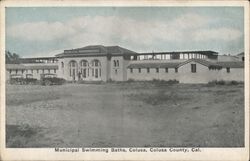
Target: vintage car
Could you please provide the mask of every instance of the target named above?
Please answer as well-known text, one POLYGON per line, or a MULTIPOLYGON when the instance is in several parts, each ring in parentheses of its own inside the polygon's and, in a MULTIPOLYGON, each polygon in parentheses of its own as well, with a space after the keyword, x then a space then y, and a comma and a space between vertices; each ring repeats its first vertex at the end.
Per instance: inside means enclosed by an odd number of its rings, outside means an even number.
POLYGON ((65 79, 56 77, 56 75, 54 74, 42 74, 41 77, 41 85, 49 86, 50 85, 61 85, 65 83, 66 82, 65 79))
POLYGON ((22 75, 15 74, 17 75, 11 75, 9 83, 12 84, 21 84, 19 85, 28 84, 35 84, 37 81, 37 79, 29 77, 25 78, 24 79, 22 75))

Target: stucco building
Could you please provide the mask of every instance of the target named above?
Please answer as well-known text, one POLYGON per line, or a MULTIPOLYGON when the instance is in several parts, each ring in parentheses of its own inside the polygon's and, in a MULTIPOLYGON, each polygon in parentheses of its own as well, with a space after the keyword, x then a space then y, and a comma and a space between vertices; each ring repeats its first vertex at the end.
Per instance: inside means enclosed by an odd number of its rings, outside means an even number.
POLYGON ((161 80, 177 80, 181 83, 207 83, 214 80, 239 81, 244 81, 244 59, 241 57, 220 56, 217 52, 211 51, 193 51, 171 52, 143 53, 139 53, 117 46, 112 46, 93 45, 80 48, 66 50, 62 53, 58 54, 53 57, 33 58, 28 58, 22 59, 22 64, 6 64, 6 79, 9 79, 13 77, 28 77, 40 79, 42 75, 47 75, 56 76, 71 81, 103 81, 105 82, 111 80, 115 81, 140 80, 152 80, 156 79, 161 80))

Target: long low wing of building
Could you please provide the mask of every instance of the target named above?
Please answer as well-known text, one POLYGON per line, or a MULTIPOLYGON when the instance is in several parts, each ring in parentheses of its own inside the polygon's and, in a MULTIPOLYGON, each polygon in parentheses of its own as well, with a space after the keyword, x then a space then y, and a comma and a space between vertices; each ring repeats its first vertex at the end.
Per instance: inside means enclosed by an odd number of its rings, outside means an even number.
POLYGON ((44 74, 53 75, 71 81, 102 81, 106 82, 111 80, 116 81, 139 80, 176 80, 182 83, 206 83, 217 80, 234 81, 244 81, 244 53, 238 56, 220 56, 217 52, 211 51, 191 51, 169 52, 138 53, 119 46, 92 45, 81 48, 66 50, 62 53, 58 54, 54 57, 26 58, 21 59, 21 64, 6 64, 6 80, 16 77, 19 77, 41 79, 44 74))

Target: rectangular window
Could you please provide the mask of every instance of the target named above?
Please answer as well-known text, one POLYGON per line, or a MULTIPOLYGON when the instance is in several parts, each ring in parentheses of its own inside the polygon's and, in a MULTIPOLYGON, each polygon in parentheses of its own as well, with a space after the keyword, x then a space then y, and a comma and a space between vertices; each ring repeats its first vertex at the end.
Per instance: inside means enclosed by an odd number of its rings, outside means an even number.
POLYGON ((43 75, 44 73, 44 68, 42 71, 43 75))
POLYGON ((9 72, 11 75, 12 70, 10 68, 9 72))
POLYGON ((33 73, 33 69, 32 68, 31 73, 33 73))
POLYGON ((101 76, 101 69, 100 67, 99 72, 100 78, 101 76))
POLYGON ((165 72, 168 73, 168 68, 165 68, 165 72))
POLYGON ((159 73, 159 68, 156 68, 156 73, 159 73))
POLYGON ((191 64, 191 71, 192 73, 196 73, 196 64, 191 64))
POLYGON ((18 70, 16 70, 16 75, 18 72, 18 70))
POLYGON ((39 70, 37 68, 37 73, 39 73, 39 70))
POLYGON ((230 74, 230 68, 228 67, 226 69, 228 74, 229 72, 230 74))
POLYGON ((133 73, 133 68, 130 68, 130 73, 133 73))
POLYGON ((56 69, 54 69, 54 73, 56 73, 56 69))
POLYGON ((98 69, 95 69, 95 78, 98 78, 98 69))
POLYGON ((138 68, 138 72, 141 73, 141 68, 138 68))
POLYGON ((175 68, 175 73, 178 73, 178 68, 175 68))
POLYGON ((92 69, 92 76, 94 76, 94 69, 92 69))
POLYGON ((50 73, 50 69, 48 69, 48 73, 50 73))
POLYGON ((147 68, 147 73, 150 73, 150 68, 147 68))

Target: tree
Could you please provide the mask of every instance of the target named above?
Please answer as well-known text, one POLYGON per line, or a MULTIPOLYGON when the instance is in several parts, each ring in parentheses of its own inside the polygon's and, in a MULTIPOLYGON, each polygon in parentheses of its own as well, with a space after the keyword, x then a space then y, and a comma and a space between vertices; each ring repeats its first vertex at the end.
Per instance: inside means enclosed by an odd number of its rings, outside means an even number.
POLYGON ((20 62, 20 56, 19 55, 15 53, 11 53, 10 51, 5 51, 5 58, 6 64, 19 64, 20 62))

